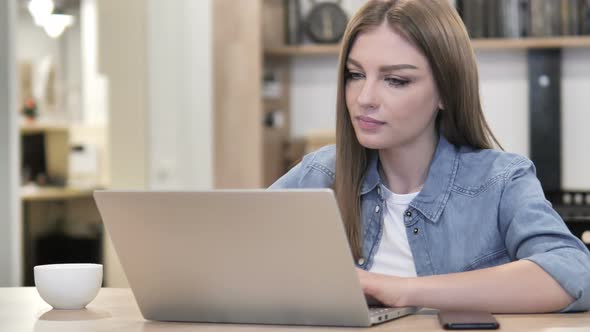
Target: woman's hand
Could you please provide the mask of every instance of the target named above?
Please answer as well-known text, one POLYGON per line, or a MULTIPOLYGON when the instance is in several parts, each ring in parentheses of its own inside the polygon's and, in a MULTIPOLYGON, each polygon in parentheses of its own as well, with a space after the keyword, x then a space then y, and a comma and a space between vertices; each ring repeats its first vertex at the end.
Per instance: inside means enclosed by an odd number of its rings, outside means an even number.
POLYGON ((408 306, 409 283, 410 279, 373 273, 357 268, 357 272, 363 292, 367 296, 372 297, 386 306, 391 307, 399 307, 408 306))
POLYGON ((487 311, 495 313, 539 313, 559 311, 576 300, 570 295, 546 272, 534 262, 527 260, 520 260, 506 264, 474 271, 410 278, 395 277, 372 273, 357 269, 357 273, 364 293, 387 306, 395 307, 412 306, 434 308, 444 310, 464 310, 487 311))

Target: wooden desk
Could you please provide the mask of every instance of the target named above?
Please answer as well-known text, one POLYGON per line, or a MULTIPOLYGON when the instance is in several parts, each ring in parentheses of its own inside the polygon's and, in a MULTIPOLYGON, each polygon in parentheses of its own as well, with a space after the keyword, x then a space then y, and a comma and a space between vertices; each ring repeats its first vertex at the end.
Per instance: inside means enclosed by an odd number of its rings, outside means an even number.
MULTIPOLYGON (((359 331, 443 331, 433 310, 399 319, 368 329, 283 326, 269 325, 265 326, 253 325, 185 323, 154 322, 143 320, 130 289, 103 288, 96 299, 83 311, 54 311, 41 299, 34 288, 0 288, 0 331, 24 331, 47 332, 88 331, 206 331, 241 332, 261 331, 310 332, 317 331, 328 332, 343 331, 348 332, 359 331)), ((590 313, 570 314, 524 315, 495 315, 501 325, 501 331, 514 331, 575 332, 590 331, 590 313)))
POLYGON ((81 198, 92 197, 94 189, 85 189, 66 187, 40 187, 36 188, 30 189, 21 188, 21 199, 25 202, 45 201, 60 200, 72 199, 77 198, 81 198))

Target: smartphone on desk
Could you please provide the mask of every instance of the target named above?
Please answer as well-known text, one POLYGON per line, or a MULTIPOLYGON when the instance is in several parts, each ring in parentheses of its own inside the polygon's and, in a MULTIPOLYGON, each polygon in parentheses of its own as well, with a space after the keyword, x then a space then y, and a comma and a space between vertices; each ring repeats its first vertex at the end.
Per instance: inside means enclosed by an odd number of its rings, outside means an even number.
POLYGON ((485 329, 498 329, 500 325, 493 315, 487 312, 469 311, 439 311, 438 316, 441 325, 444 329, 451 330, 462 330, 485 329))

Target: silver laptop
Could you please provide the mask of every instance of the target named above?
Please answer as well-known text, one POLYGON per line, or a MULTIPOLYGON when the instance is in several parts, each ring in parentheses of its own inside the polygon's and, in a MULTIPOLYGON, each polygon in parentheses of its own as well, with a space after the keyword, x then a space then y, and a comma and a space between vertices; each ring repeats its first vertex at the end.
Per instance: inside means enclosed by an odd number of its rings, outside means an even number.
POLYGON ((416 312, 417 308, 369 308, 361 289, 335 198, 331 189, 319 190, 244 190, 188 192, 95 191, 94 197, 106 228, 110 236, 143 316, 149 320, 236 323, 347 326, 368 326, 397 318, 416 312))

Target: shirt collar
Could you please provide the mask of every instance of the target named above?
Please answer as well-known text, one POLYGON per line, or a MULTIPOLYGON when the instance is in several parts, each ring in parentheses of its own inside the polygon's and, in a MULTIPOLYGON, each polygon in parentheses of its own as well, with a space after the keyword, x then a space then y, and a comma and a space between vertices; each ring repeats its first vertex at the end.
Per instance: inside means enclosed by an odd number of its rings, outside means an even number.
MULTIPOLYGON (((432 159, 426 181, 418 196, 409 205, 419 211, 432 222, 436 223, 439 218, 450 195, 458 167, 459 156, 457 148, 446 140, 444 136, 440 135, 433 159, 432 159)), ((369 150, 368 155, 368 164, 361 188, 360 195, 364 195, 373 190, 382 183, 378 170, 379 164, 378 154, 376 150, 369 150)))
POLYGON ((360 195, 364 195, 371 191, 381 183, 381 180, 378 169, 379 169, 379 159, 377 150, 368 150, 368 164, 363 181, 361 186, 361 190, 360 195))

